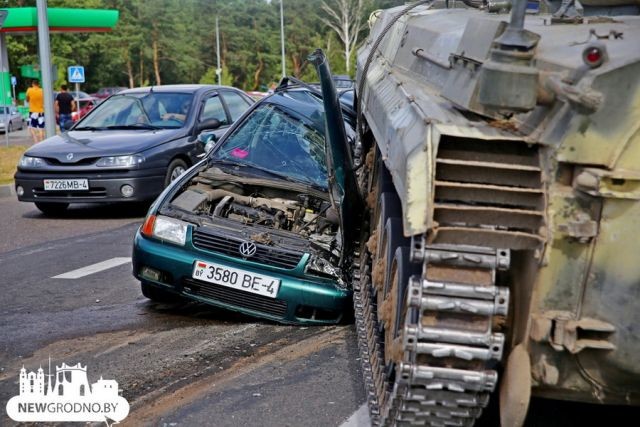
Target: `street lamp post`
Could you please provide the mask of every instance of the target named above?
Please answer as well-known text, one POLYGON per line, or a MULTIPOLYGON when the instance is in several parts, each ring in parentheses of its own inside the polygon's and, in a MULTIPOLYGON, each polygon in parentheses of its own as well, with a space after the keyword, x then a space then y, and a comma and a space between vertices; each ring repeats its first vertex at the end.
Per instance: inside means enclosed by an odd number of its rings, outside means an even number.
POLYGON ((217 61, 216 76, 217 74, 218 85, 222 85, 221 76, 222 71, 220 65, 220 52, 219 33, 218 16, 216 16, 216 45, 217 61))
MULTIPOLYGON (((3 110, 3 121, 5 128, 4 136, 7 148, 9 144, 9 125, 11 120, 10 109, 11 108, 8 102, 6 102, 7 98, 7 93, 5 87, 5 80, 4 76, 5 70, 5 63, 7 72, 9 71, 8 62, 8 57, 5 57, 4 52, 0 52, 0 71, 2 72, 2 76, 0 76, 0 80, 2 95, 2 100, 3 106, 1 107, 3 110)), ((6 41, 4 34, 0 35, 2 45, 5 45, 6 41)))
POLYGON ((45 133, 47 138, 54 136, 56 132, 56 126, 55 119, 53 95, 52 72, 50 54, 49 29, 47 15, 47 4, 46 0, 37 0, 38 32, 39 48, 40 64, 42 79, 42 87, 44 94, 45 128, 45 133))
MULTIPOLYGON (((0 76, 2 95, 3 110, 4 117, 3 117, 5 128, 5 143, 8 148, 9 140, 8 132, 11 115, 7 115, 10 106, 8 102, 6 102, 7 94, 5 88, 5 81, 4 74, 6 69, 7 74, 9 73, 8 58, 6 55, 6 41, 4 34, 0 34, 0 46, 2 46, 2 50, 0 53, 0 72, 3 74, 0 76)), ((0 29, 4 24, 4 22, 9 12, 3 9, 0 13, 0 29)))
POLYGON ((281 50, 282 72, 282 78, 286 77, 285 53, 284 28, 284 24, 283 5, 283 0, 280 0, 280 16, 281 38, 281 50))

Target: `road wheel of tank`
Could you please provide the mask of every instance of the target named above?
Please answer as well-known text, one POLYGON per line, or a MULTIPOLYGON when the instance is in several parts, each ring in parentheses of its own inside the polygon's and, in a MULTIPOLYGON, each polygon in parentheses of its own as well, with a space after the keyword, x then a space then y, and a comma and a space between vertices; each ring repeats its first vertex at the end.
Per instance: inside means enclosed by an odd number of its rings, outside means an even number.
POLYGON ((65 212, 69 204, 67 203, 42 202, 35 202, 36 207, 44 214, 50 216, 56 216, 60 215, 65 212))
MULTIPOLYGON (((417 321, 419 313, 416 309, 410 309, 407 304, 407 293, 409 281, 414 277, 419 280, 422 268, 421 263, 412 263, 410 260, 410 248, 402 246, 396 249, 389 271, 389 290, 387 300, 396 307, 394 318, 390 319, 391 323, 390 339, 393 338, 394 347, 396 343, 402 344, 402 332, 408 312, 411 317, 410 322, 414 323, 417 321)), ((395 362, 400 361, 395 359, 391 362, 395 362)))
POLYGON ((141 290, 143 295, 147 298, 155 302, 166 303, 174 303, 178 301, 179 297, 175 294, 164 290, 152 284, 143 281, 141 284, 141 290))
POLYGON ((367 247, 373 261, 373 278, 376 289, 383 289, 385 274, 386 262, 393 254, 395 247, 405 244, 402 229, 402 222, 399 217, 401 212, 397 195, 385 191, 385 193, 380 194, 380 199, 375 208, 375 215, 377 215, 377 220, 375 224, 375 228, 371 231, 371 237, 367 243, 367 247), (392 220, 391 225, 388 220, 392 220))
POLYGON ((167 169, 167 173, 166 173, 164 185, 167 186, 176 179, 183 173, 187 170, 188 166, 184 160, 180 159, 173 159, 170 163, 167 169))
POLYGON ((409 309, 407 305, 407 294, 408 284, 412 276, 419 276, 421 272, 421 263, 410 263, 409 246, 398 246, 388 261, 389 267, 386 272, 384 297, 378 312, 384 339, 384 362, 386 377, 386 381, 389 381, 389 388, 393 385, 393 380, 396 367, 403 359, 404 352, 402 338, 402 333, 408 311, 411 316, 411 320, 416 321, 419 313, 414 309, 409 309))

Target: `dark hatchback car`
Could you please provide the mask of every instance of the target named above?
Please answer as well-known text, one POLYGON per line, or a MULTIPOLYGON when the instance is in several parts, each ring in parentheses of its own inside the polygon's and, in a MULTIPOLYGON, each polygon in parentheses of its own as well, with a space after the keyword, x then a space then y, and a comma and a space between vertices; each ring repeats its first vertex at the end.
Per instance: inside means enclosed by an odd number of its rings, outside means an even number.
POLYGON ((251 108, 208 153, 207 157, 170 185, 151 207, 143 225, 134 237, 133 274, 140 280, 143 294, 153 300, 168 302, 184 298, 284 323, 311 324, 327 324, 339 322, 350 305, 349 267, 360 197, 355 186, 351 156, 354 139, 354 113, 348 108, 340 108, 335 90, 327 94, 307 85, 298 83, 291 85, 281 84, 274 94, 263 99, 251 108))
POLYGON ((48 139, 29 148, 19 162, 15 178, 16 192, 20 201, 34 202, 42 212, 56 214, 66 209, 69 203, 83 203, 137 201, 149 201, 157 197, 166 186, 198 160, 204 148, 197 138, 202 131, 212 132, 218 137, 253 104, 252 98, 236 88, 205 85, 169 85, 126 90, 114 95, 98 105, 66 132, 48 139))

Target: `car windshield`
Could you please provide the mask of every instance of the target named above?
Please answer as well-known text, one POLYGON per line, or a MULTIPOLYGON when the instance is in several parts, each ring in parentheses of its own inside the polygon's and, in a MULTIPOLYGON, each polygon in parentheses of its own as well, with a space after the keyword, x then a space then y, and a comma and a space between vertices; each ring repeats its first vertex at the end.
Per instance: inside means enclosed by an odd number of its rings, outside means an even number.
POLYGON ((324 136, 319 132, 280 108, 270 104, 266 104, 257 108, 218 148, 213 155, 213 160, 229 161, 235 164, 251 166, 291 179, 307 183, 327 189, 327 171, 325 159, 325 143, 324 136))
POLYGON ((190 93, 143 92, 145 93, 131 93, 113 96, 100 104, 78 126, 75 130, 82 130, 82 128, 101 129, 132 128, 151 129, 161 129, 180 128, 184 125, 188 116, 193 97, 190 93))

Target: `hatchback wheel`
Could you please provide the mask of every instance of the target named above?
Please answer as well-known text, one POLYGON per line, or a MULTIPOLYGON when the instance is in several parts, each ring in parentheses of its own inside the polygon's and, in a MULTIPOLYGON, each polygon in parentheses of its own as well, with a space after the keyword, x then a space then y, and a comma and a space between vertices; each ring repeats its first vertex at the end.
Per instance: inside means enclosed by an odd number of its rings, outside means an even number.
POLYGON ((10 134, 13 130, 13 127, 11 122, 9 122, 8 127, 8 131, 10 134))
POLYGON ((69 204, 67 203, 63 203, 41 202, 35 202, 36 207, 43 213, 46 215, 55 216, 62 214, 67 208, 69 204))
POLYGON ((165 180, 165 187, 169 185, 173 181, 177 178, 183 173, 185 172, 188 167, 185 161, 178 159, 174 159, 168 166, 166 175, 165 180))

